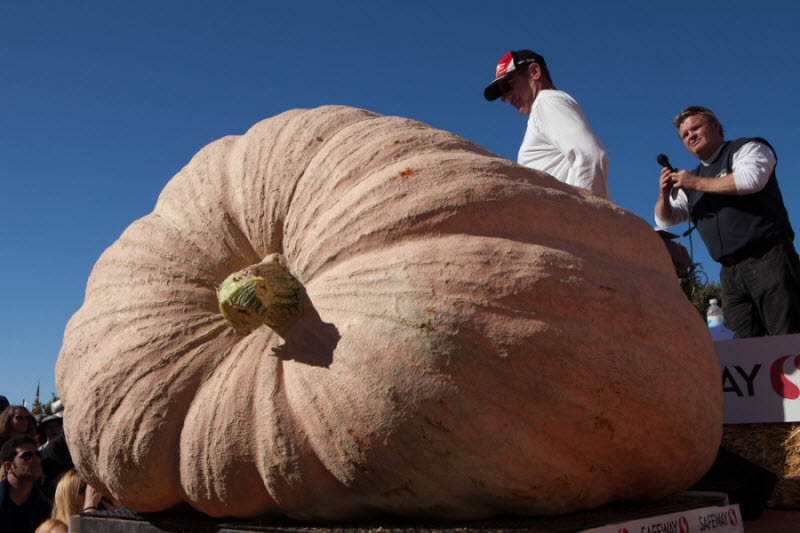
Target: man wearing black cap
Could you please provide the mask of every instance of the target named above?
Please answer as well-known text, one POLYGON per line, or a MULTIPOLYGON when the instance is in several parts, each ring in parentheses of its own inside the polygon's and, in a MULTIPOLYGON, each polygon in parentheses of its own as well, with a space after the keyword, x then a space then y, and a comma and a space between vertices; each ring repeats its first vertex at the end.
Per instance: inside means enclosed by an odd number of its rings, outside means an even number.
POLYGON ((489 102, 499 98, 517 108, 521 114, 529 115, 527 129, 517 157, 518 163, 548 173, 560 181, 589 190, 601 197, 611 199, 607 183, 608 171, 608 156, 603 145, 594 133, 577 102, 568 94, 555 88, 543 57, 529 50, 509 51, 497 64, 495 78, 485 89, 484 96, 489 102))

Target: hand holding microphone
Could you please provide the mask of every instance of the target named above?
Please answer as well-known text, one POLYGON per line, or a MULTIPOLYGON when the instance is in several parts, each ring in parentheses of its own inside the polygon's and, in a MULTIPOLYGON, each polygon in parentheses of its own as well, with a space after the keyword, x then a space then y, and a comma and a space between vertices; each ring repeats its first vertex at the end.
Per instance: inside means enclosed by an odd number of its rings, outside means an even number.
POLYGON ((675 170, 670 164, 668 157, 664 154, 659 154, 657 157, 657 163, 661 166, 666 168, 674 172, 675 170))
POLYGON ((673 189, 673 195, 676 194, 676 190, 682 189, 687 190, 698 190, 699 180, 703 180, 685 170, 674 169, 670 164, 667 156, 660 153, 657 157, 658 164, 662 166, 661 179, 661 185, 662 193, 666 195, 673 189))
POLYGON ((671 176, 671 173, 676 171, 671 165, 668 158, 665 154, 659 154, 657 157, 657 163, 664 168, 662 168, 660 180, 660 188, 663 197, 668 197, 672 190, 674 185, 674 181, 671 176))

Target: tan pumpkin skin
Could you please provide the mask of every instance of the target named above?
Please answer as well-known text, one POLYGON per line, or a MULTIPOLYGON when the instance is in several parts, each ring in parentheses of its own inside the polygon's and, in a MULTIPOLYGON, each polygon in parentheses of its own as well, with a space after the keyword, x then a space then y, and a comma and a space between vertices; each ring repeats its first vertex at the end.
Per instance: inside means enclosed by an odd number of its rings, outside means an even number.
POLYGON ((243 136, 223 138, 202 149, 165 187, 153 213, 133 223, 99 259, 88 282, 85 302, 68 324, 56 370, 57 386, 66 407, 65 429, 74 460, 83 474, 132 510, 157 512, 184 501, 212 516, 286 515, 303 520, 353 519, 382 512, 465 520, 506 513, 549 514, 594 507, 612 500, 657 498, 686 488, 706 472, 716 453, 722 426, 722 396, 719 370, 705 323, 680 291, 665 247, 646 222, 607 201, 496 156, 462 138, 410 120, 333 105, 313 110, 293 110, 259 123, 243 136), (278 251, 305 291, 301 314, 281 336, 264 326, 247 333, 234 330, 221 315, 215 292, 225 278, 278 251))

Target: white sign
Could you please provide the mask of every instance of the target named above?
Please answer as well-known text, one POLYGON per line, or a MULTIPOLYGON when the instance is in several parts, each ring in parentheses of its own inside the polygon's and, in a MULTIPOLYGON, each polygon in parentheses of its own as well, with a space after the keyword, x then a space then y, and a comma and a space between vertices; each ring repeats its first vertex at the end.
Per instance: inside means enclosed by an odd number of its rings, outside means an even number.
POLYGON ((773 422, 800 422, 800 334, 717 341, 713 343, 721 367, 724 398, 724 413, 723 422, 727 424, 773 422))
POLYGON ((743 533, 744 529, 738 504, 725 506, 701 508, 661 515, 609 525, 582 531, 581 533, 718 533, 743 533))

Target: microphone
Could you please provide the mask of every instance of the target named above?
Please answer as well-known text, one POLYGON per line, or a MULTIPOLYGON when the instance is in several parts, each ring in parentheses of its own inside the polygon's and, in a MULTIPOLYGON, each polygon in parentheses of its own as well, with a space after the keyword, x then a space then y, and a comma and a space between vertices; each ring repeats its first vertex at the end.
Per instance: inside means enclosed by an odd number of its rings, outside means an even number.
POLYGON ((675 170, 670 164, 668 157, 664 154, 659 154, 657 157, 657 163, 663 167, 664 167, 668 168, 671 172, 675 170))

